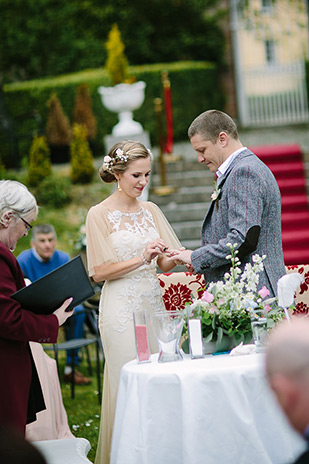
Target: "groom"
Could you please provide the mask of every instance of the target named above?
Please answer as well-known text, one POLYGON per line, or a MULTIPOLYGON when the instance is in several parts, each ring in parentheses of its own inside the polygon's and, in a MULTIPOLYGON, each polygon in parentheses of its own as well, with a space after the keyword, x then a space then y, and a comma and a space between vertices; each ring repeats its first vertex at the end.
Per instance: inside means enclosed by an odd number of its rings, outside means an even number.
POLYGON ((281 196, 276 180, 267 166, 255 155, 240 142, 235 122, 226 114, 217 110, 209 110, 201 114, 193 121, 188 130, 189 139, 197 155, 198 162, 206 165, 211 172, 216 173, 217 180, 211 204, 202 225, 202 246, 194 251, 188 250, 176 252, 176 258, 186 263, 188 268, 195 273, 204 274, 205 283, 213 281, 223 280, 224 274, 229 271, 230 263, 226 258, 231 252, 227 244, 231 243, 237 249, 242 268, 251 261, 253 254, 266 255, 264 262, 264 271, 259 274, 259 289, 265 285, 273 296, 277 294, 277 281, 285 272, 281 235, 281 196))

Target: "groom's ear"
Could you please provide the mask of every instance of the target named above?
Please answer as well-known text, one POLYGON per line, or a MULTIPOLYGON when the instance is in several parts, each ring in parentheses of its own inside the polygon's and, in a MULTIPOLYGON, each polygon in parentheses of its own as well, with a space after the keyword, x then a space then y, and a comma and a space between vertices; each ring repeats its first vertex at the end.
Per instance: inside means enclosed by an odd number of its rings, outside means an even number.
POLYGON ((221 131, 218 136, 218 139, 217 139, 219 143, 222 147, 225 147, 227 145, 229 137, 228 136, 224 131, 221 131))

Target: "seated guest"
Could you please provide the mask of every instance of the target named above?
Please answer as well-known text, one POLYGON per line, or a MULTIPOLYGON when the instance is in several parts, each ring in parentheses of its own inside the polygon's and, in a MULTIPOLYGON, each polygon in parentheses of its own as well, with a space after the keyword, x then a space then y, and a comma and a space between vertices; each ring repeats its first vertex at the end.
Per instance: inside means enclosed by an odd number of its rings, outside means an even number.
POLYGON ((4 374, 0 384, 0 395, 2 399, 0 403, 0 423, 17 430, 24 435, 26 424, 36 420, 36 413, 46 408, 36 369, 29 345, 29 341, 56 343, 57 340, 59 325, 63 324, 74 312, 64 310, 72 303, 72 298, 68 298, 54 313, 47 315, 39 315, 23 309, 19 303, 10 296, 14 293, 25 286, 24 278, 18 262, 13 254, 17 242, 21 237, 26 236, 32 227, 30 223, 36 219, 38 211, 38 207, 34 197, 22 183, 3 179, 0 183, 0 322, 0 364, 4 374))
MULTIPOLYGON (((57 243, 57 237, 56 232, 53 226, 49 224, 42 224, 34 227, 32 231, 31 248, 22 252, 17 258, 23 272, 25 278, 28 278, 32 282, 42 277, 69 261, 70 259, 68 254, 60 250, 56 249, 57 243)), ((75 309, 73 320, 64 326, 67 341, 73 338, 83 338, 84 334, 84 330, 85 314, 83 306, 79 305, 75 309)), ((72 352, 68 350, 64 375, 64 381, 71 381, 72 370, 71 366, 72 362, 72 352)), ((92 381, 75 369, 75 383, 78 385, 88 385, 92 381)), ((74 361, 76 367, 81 363, 78 355, 78 350, 75 350, 74 361)))
MULTIPOLYGON (((309 445, 309 319, 302 317, 295 317, 290 321, 286 321, 277 326, 271 334, 266 353, 266 372, 270 386, 276 395, 278 401, 292 426, 300 433, 309 445)), ((296 460, 295 464, 304 464, 309 462, 309 448, 296 460)))

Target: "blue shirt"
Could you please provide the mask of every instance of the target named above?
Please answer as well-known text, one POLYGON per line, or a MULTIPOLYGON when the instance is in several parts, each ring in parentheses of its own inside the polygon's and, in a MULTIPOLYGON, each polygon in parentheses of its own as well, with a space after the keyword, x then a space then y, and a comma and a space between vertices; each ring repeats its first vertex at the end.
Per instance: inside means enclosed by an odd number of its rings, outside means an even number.
POLYGON ((45 262, 39 259, 33 249, 29 249, 20 253, 17 258, 23 272, 25 278, 27 278, 32 282, 33 282, 59 267, 69 261, 69 255, 64 252, 56 249, 53 255, 47 262, 45 262))

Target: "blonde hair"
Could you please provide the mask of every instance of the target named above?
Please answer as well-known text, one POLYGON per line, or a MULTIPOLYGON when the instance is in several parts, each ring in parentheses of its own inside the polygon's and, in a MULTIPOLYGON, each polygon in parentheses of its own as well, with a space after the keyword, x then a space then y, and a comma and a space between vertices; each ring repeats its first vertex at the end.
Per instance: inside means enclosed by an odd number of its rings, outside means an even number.
POLYGON ((107 156, 104 157, 102 165, 99 170, 99 174, 102 180, 107 183, 116 182, 116 178, 114 174, 120 174, 126 171, 130 163, 138 159, 145 158, 151 158, 151 154, 150 150, 145 147, 142 143, 135 141, 128 140, 124 140, 115 144, 110 150, 107 156))

